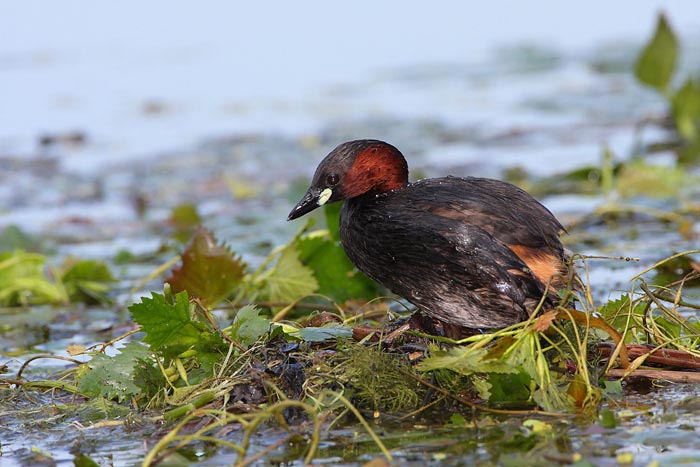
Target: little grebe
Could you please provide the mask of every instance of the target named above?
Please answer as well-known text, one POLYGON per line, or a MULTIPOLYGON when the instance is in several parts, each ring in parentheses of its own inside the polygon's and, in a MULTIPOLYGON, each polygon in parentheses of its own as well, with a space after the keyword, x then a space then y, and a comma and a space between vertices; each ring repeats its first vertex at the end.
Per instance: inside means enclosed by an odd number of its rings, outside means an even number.
POLYGON ((526 192, 506 182, 476 177, 459 178, 450 176, 409 183, 407 163, 400 151, 388 143, 376 140, 358 140, 340 144, 318 165, 310 188, 288 216, 288 220, 295 219, 327 203, 345 200, 340 216, 340 238, 345 251, 357 268, 396 294, 406 299, 432 318, 451 326, 476 329, 501 328, 527 319, 547 292, 544 302, 546 309, 555 305, 557 298, 556 289, 563 286, 562 275, 566 270, 567 257, 558 237, 564 228, 551 212, 526 192))

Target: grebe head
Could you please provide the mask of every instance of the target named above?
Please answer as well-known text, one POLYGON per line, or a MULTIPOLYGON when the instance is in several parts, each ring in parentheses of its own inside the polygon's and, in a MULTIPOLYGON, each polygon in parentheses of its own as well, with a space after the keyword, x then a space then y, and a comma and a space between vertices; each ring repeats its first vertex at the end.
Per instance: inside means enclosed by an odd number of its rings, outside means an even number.
POLYGON ((356 140, 340 144, 323 159, 316 170, 311 186, 303 197, 290 213, 287 220, 293 220, 325 204, 366 195, 374 195, 391 191, 406 186, 408 182, 408 169, 406 161, 400 151, 390 144, 377 140, 356 140))

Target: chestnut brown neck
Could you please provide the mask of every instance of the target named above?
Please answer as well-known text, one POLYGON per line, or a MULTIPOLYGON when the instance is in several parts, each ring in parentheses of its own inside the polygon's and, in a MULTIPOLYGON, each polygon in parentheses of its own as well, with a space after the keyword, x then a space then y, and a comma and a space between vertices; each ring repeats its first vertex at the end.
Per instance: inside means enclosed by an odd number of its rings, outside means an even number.
POLYGON ((387 143, 377 142, 362 149, 357 155, 350 169, 345 175, 344 186, 346 197, 350 198, 367 194, 374 195, 387 192, 404 187, 408 184, 408 169, 406 161, 400 151, 387 143))

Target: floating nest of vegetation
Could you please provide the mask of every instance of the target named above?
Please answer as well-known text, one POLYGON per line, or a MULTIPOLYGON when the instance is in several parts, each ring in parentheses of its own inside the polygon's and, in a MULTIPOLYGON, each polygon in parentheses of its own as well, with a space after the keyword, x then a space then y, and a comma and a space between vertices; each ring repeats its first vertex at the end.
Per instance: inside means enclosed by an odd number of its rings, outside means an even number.
MULTIPOLYGON (((26 381, 22 373, 39 356, 24 363, 16 376, 0 382, 8 387, 74 393, 76 402, 115 404, 141 414, 142 423, 163 422, 144 463, 151 466, 186 444, 204 440, 237 451, 240 462, 251 462, 284 444, 297 446, 296 455, 310 462, 318 450, 322 431, 350 419, 358 421, 386 458, 392 455, 366 419, 397 421, 421 418, 462 425, 479 413, 563 418, 572 414, 596 416, 602 399, 616 386, 609 381, 638 377, 700 382, 700 338, 700 323, 682 316, 681 310, 699 307, 683 298, 684 287, 700 278, 700 267, 691 259, 700 249, 666 258, 633 279, 636 288, 617 299, 596 307, 588 289, 572 274, 569 288, 557 309, 536 312, 528 321, 498 331, 473 335, 457 341, 425 333, 421 316, 405 313, 392 299, 353 300, 332 288, 322 287, 322 271, 333 277, 334 288, 340 276, 354 295, 377 296, 376 286, 357 274, 343 256, 332 231, 308 231, 306 226, 290 243, 273 251, 256 270, 250 271, 242 261, 204 229, 198 230, 181 256, 156 273, 173 268, 162 293, 153 293, 128 308, 137 327, 109 343, 89 348, 71 346, 75 367, 54 379, 26 381), (271 423, 289 433, 263 450, 250 454, 251 437, 271 423), (651 287, 643 277, 645 272, 685 270, 681 277, 664 287, 651 287), (344 305, 315 293, 319 290, 342 297, 344 305)), ((56 273, 52 285, 94 298, 103 290, 99 281, 84 276, 106 277, 105 271, 95 265, 70 264, 72 275, 56 273)), ((36 264, 37 258, 19 254, 3 259, 1 265, 36 264)), ((5 298, 22 301, 33 298, 28 294, 5 298)), ((585 258, 576 258, 580 271, 585 271, 585 258)))

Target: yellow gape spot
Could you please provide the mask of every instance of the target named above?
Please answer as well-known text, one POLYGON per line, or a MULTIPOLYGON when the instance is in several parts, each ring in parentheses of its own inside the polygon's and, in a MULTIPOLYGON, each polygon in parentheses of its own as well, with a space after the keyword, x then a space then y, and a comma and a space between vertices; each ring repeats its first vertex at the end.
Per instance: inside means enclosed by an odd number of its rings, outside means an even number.
POLYGON ((329 200, 332 195, 332 191, 330 188, 326 188, 320 193, 318 201, 318 206, 322 206, 329 200))

